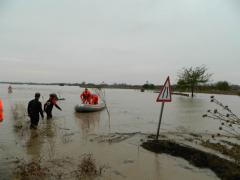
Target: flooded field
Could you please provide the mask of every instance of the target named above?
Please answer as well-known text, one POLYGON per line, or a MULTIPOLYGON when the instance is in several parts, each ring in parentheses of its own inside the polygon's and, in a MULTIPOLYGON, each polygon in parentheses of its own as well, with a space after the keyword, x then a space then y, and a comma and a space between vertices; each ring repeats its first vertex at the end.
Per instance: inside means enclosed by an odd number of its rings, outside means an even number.
MULTIPOLYGON (((90 154, 97 166, 102 172, 91 178, 102 179, 159 179, 163 180, 172 179, 210 179, 218 179, 212 171, 205 169, 199 169, 192 166, 185 160, 162 154, 158 155, 143 149, 139 146, 146 137, 146 134, 156 133, 161 104, 155 102, 157 94, 150 92, 142 92, 134 90, 106 90, 106 99, 111 117, 109 120, 106 110, 94 113, 74 113, 74 106, 80 102, 79 96, 82 90, 80 87, 57 86, 40 86, 18 85, 13 86, 13 94, 7 94, 7 85, 0 85, 0 96, 4 103, 5 120, 0 124, 0 179, 10 179, 12 178, 17 166, 25 162, 38 161, 51 172, 47 172, 46 179, 79 179, 78 168, 84 155, 90 154), (40 120, 38 130, 29 130, 29 119, 27 116, 26 109, 28 101, 34 98, 34 92, 40 92, 42 96, 40 100, 44 103, 47 100, 50 93, 56 93, 67 100, 58 102, 63 111, 53 110, 54 119, 50 120, 40 120)), ((173 102, 166 104, 163 116, 163 122, 161 128, 161 133, 173 133, 177 132, 190 133, 212 133, 217 132, 219 125, 214 121, 207 119, 203 119, 202 116, 207 110, 214 107, 210 102, 210 95, 198 94, 194 99, 178 96, 173 96, 173 102)), ((234 96, 216 95, 217 98, 229 106, 233 111, 237 112, 240 102, 238 96, 234 96)))

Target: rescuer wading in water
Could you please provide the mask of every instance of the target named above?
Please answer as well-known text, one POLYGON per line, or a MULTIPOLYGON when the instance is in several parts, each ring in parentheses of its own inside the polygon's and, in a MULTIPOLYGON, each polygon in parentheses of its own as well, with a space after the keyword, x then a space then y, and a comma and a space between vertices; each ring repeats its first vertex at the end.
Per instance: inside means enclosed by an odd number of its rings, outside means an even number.
POLYGON ((58 98, 56 94, 50 94, 50 96, 48 100, 44 105, 44 111, 45 111, 47 115, 47 119, 51 119, 52 117, 52 112, 53 106, 54 106, 61 111, 63 110, 57 105, 58 98))
POLYGON ((44 118, 44 113, 43 115, 42 105, 40 101, 39 102, 40 94, 41 93, 35 93, 35 99, 31 100, 28 104, 28 115, 30 118, 31 123, 30 128, 31 129, 37 129, 38 124, 39 120, 39 113, 41 116, 43 120, 44 118))

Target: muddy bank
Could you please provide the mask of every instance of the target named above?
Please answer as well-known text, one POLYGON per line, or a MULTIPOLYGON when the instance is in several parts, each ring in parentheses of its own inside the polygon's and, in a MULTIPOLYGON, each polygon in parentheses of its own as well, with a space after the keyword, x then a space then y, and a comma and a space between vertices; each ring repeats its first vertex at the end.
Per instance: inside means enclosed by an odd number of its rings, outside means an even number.
POLYGON ((221 153, 222 154, 227 156, 234 160, 234 162, 240 166, 240 145, 236 144, 223 140, 219 143, 214 143, 208 140, 206 141, 202 140, 201 143, 202 146, 212 149, 221 153))
POLYGON ((149 141, 142 143, 142 147, 153 152, 158 153, 164 153, 169 154, 173 156, 184 158, 186 160, 191 164, 200 168, 208 168, 215 172, 218 177, 224 180, 239 180, 240 178, 240 167, 236 164, 225 159, 223 159, 215 155, 205 152, 199 150, 191 147, 179 144, 173 141, 167 140, 158 140, 160 141, 152 140, 147 140, 149 141))

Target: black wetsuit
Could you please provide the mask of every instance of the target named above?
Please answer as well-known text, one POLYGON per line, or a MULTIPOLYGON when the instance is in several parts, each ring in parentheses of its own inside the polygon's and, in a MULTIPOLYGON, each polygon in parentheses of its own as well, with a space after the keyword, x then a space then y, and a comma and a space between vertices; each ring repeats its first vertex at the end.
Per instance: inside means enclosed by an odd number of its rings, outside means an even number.
POLYGON ((53 106, 54 106, 60 110, 62 109, 57 105, 57 104, 52 101, 54 100, 49 99, 44 105, 44 111, 45 111, 47 115, 47 119, 51 119, 52 117, 52 112, 53 106))
POLYGON ((41 101, 40 103, 38 99, 34 99, 32 100, 28 103, 28 114, 30 118, 31 122, 30 128, 36 128, 38 126, 39 118, 39 112, 42 118, 44 118, 42 107, 41 101))

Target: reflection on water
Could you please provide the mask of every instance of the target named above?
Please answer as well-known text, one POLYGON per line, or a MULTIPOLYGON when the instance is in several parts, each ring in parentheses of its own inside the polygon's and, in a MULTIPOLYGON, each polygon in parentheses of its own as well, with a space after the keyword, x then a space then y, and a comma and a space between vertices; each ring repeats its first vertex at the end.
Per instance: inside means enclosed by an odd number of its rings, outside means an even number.
POLYGON ((46 142, 47 150, 48 159, 53 159, 55 156, 55 145, 56 141, 55 138, 57 135, 57 130, 53 120, 46 120, 46 125, 45 129, 46 133, 46 139, 45 137, 46 142))
POLYGON ((49 159, 53 159, 55 156, 55 151, 56 153, 55 146, 55 139, 57 130, 53 124, 52 120, 46 120, 46 124, 45 122, 42 127, 37 130, 30 130, 29 136, 26 142, 26 151, 33 161, 35 160, 39 160, 44 158, 49 159))
POLYGON ((86 139, 88 135, 88 134, 96 132, 94 131, 99 128, 100 114, 102 112, 94 112, 92 113, 75 113, 75 120, 81 130, 83 139, 86 139))
POLYGON ((39 132, 35 130, 31 130, 30 133, 30 135, 26 143, 27 154, 30 155, 32 161, 38 161, 40 158, 42 147, 43 142, 40 140, 42 139, 40 135, 39 136, 39 132))

